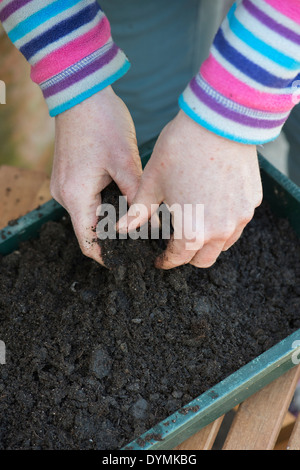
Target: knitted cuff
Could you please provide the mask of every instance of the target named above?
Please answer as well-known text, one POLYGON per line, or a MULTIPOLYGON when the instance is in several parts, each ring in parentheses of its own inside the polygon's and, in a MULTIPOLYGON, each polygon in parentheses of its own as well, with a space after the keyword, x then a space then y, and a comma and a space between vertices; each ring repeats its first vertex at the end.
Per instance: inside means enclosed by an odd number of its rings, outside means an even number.
POLYGON ((276 0, 244 0, 232 7, 216 35, 208 58, 203 64, 198 74, 189 84, 179 99, 179 105, 190 117, 204 127, 226 138, 248 144, 260 144, 276 139, 291 110, 299 101, 297 86, 300 69, 300 10, 295 0, 290 0, 283 3, 276 0))
POLYGON ((31 77, 41 88, 49 108, 50 116, 54 116, 74 106, 112 83, 126 73, 130 65, 125 55, 114 43, 111 37, 110 26, 108 20, 97 2, 93 0, 46 0, 42 2, 38 0, 3 0, 0 4, 0 19, 10 39, 25 57, 31 65, 31 77))

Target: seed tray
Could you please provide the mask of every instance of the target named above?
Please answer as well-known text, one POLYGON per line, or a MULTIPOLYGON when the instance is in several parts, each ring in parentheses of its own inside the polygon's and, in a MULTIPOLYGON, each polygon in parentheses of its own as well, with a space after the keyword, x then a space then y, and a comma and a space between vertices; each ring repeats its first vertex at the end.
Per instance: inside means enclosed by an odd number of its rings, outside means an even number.
MULTIPOLYGON (((227 412, 296 365, 300 363, 300 329, 299 329, 204 393, 193 400, 125 446, 122 450, 155 450, 172 449, 210 423, 227 412)), ((273 212, 279 217, 287 218, 300 239, 300 188, 278 170, 263 157, 259 156, 264 195, 264 199, 268 201, 273 212)), ((50 220, 58 220, 65 214, 65 210, 56 202, 52 199, 15 221, 11 221, 8 226, 0 230, 0 253, 6 255, 17 249, 21 241, 27 240, 38 236, 39 230, 43 224, 50 220)), ((143 165, 147 164, 152 152, 154 140, 139 148, 143 165)))

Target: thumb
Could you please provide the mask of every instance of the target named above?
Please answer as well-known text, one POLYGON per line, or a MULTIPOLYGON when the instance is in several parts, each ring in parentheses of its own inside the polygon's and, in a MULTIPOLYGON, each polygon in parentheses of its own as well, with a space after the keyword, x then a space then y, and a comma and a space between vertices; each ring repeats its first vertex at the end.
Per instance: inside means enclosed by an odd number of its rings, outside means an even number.
POLYGON ((119 188, 121 192, 127 199, 129 205, 131 205, 138 190, 141 178, 143 172, 140 158, 137 152, 137 158, 132 158, 131 160, 122 162, 118 165, 117 171, 109 173, 119 188))
POLYGON ((139 227, 145 224, 155 213, 163 200, 163 193, 158 181, 155 181, 150 175, 149 171, 146 169, 140 181, 140 184, 137 192, 127 213, 121 218, 117 224, 117 229, 120 233, 124 233, 136 230, 139 227))

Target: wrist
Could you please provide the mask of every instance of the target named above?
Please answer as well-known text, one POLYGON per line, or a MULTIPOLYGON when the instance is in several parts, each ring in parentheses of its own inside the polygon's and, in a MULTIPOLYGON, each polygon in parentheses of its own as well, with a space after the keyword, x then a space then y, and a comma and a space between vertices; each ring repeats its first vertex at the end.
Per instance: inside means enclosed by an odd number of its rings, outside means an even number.
POLYGON ((222 136, 205 127, 194 120, 190 115, 186 113, 181 109, 180 109, 176 117, 177 123, 179 127, 184 131, 182 132, 193 140, 195 135, 201 139, 209 145, 218 145, 224 148, 232 147, 237 148, 251 147, 256 148, 255 144, 242 143, 222 136))
POLYGON ((57 130, 62 126, 65 130, 70 122, 70 126, 79 127, 84 127, 84 122, 94 122, 96 118, 98 124, 102 117, 106 117, 110 108, 112 108, 112 104, 116 96, 111 86, 107 86, 107 87, 69 109, 55 116, 55 123, 57 130))

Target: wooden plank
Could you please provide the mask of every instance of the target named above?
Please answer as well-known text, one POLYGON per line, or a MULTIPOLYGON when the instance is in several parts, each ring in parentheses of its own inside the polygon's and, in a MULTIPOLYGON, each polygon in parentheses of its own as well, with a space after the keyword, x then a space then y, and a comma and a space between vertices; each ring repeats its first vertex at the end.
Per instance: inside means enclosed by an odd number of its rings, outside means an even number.
POLYGON ((213 445, 223 419, 223 416, 222 416, 199 431, 182 443, 173 450, 187 451, 185 450, 210 450, 213 445))
POLYGON ((33 199, 32 204, 35 207, 44 203, 51 199, 50 186, 50 178, 46 177, 45 178, 38 190, 33 199))
POLYGON ((286 450, 288 443, 290 437, 295 424, 296 419, 294 415, 288 411, 285 417, 277 440, 275 445, 274 450, 286 450))
POLYGON ((273 450, 285 416, 293 396, 300 374, 300 366, 291 369, 273 382, 249 398, 241 404, 230 429, 222 450, 273 450))
POLYGON ((29 211, 34 209, 41 203, 46 202, 47 198, 50 199, 49 182, 49 178, 44 172, 34 171, 26 169, 3 165, 0 168, 0 198, 1 202, 0 209, 0 228, 5 227, 10 220, 15 219, 25 214, 29 211), (42 195, 43 200, 38 199, 42 195))
POLYGON ((300 450, 300 413, 298 416, 295 424, 289 441, 287 446, 287 450, 300 450))

